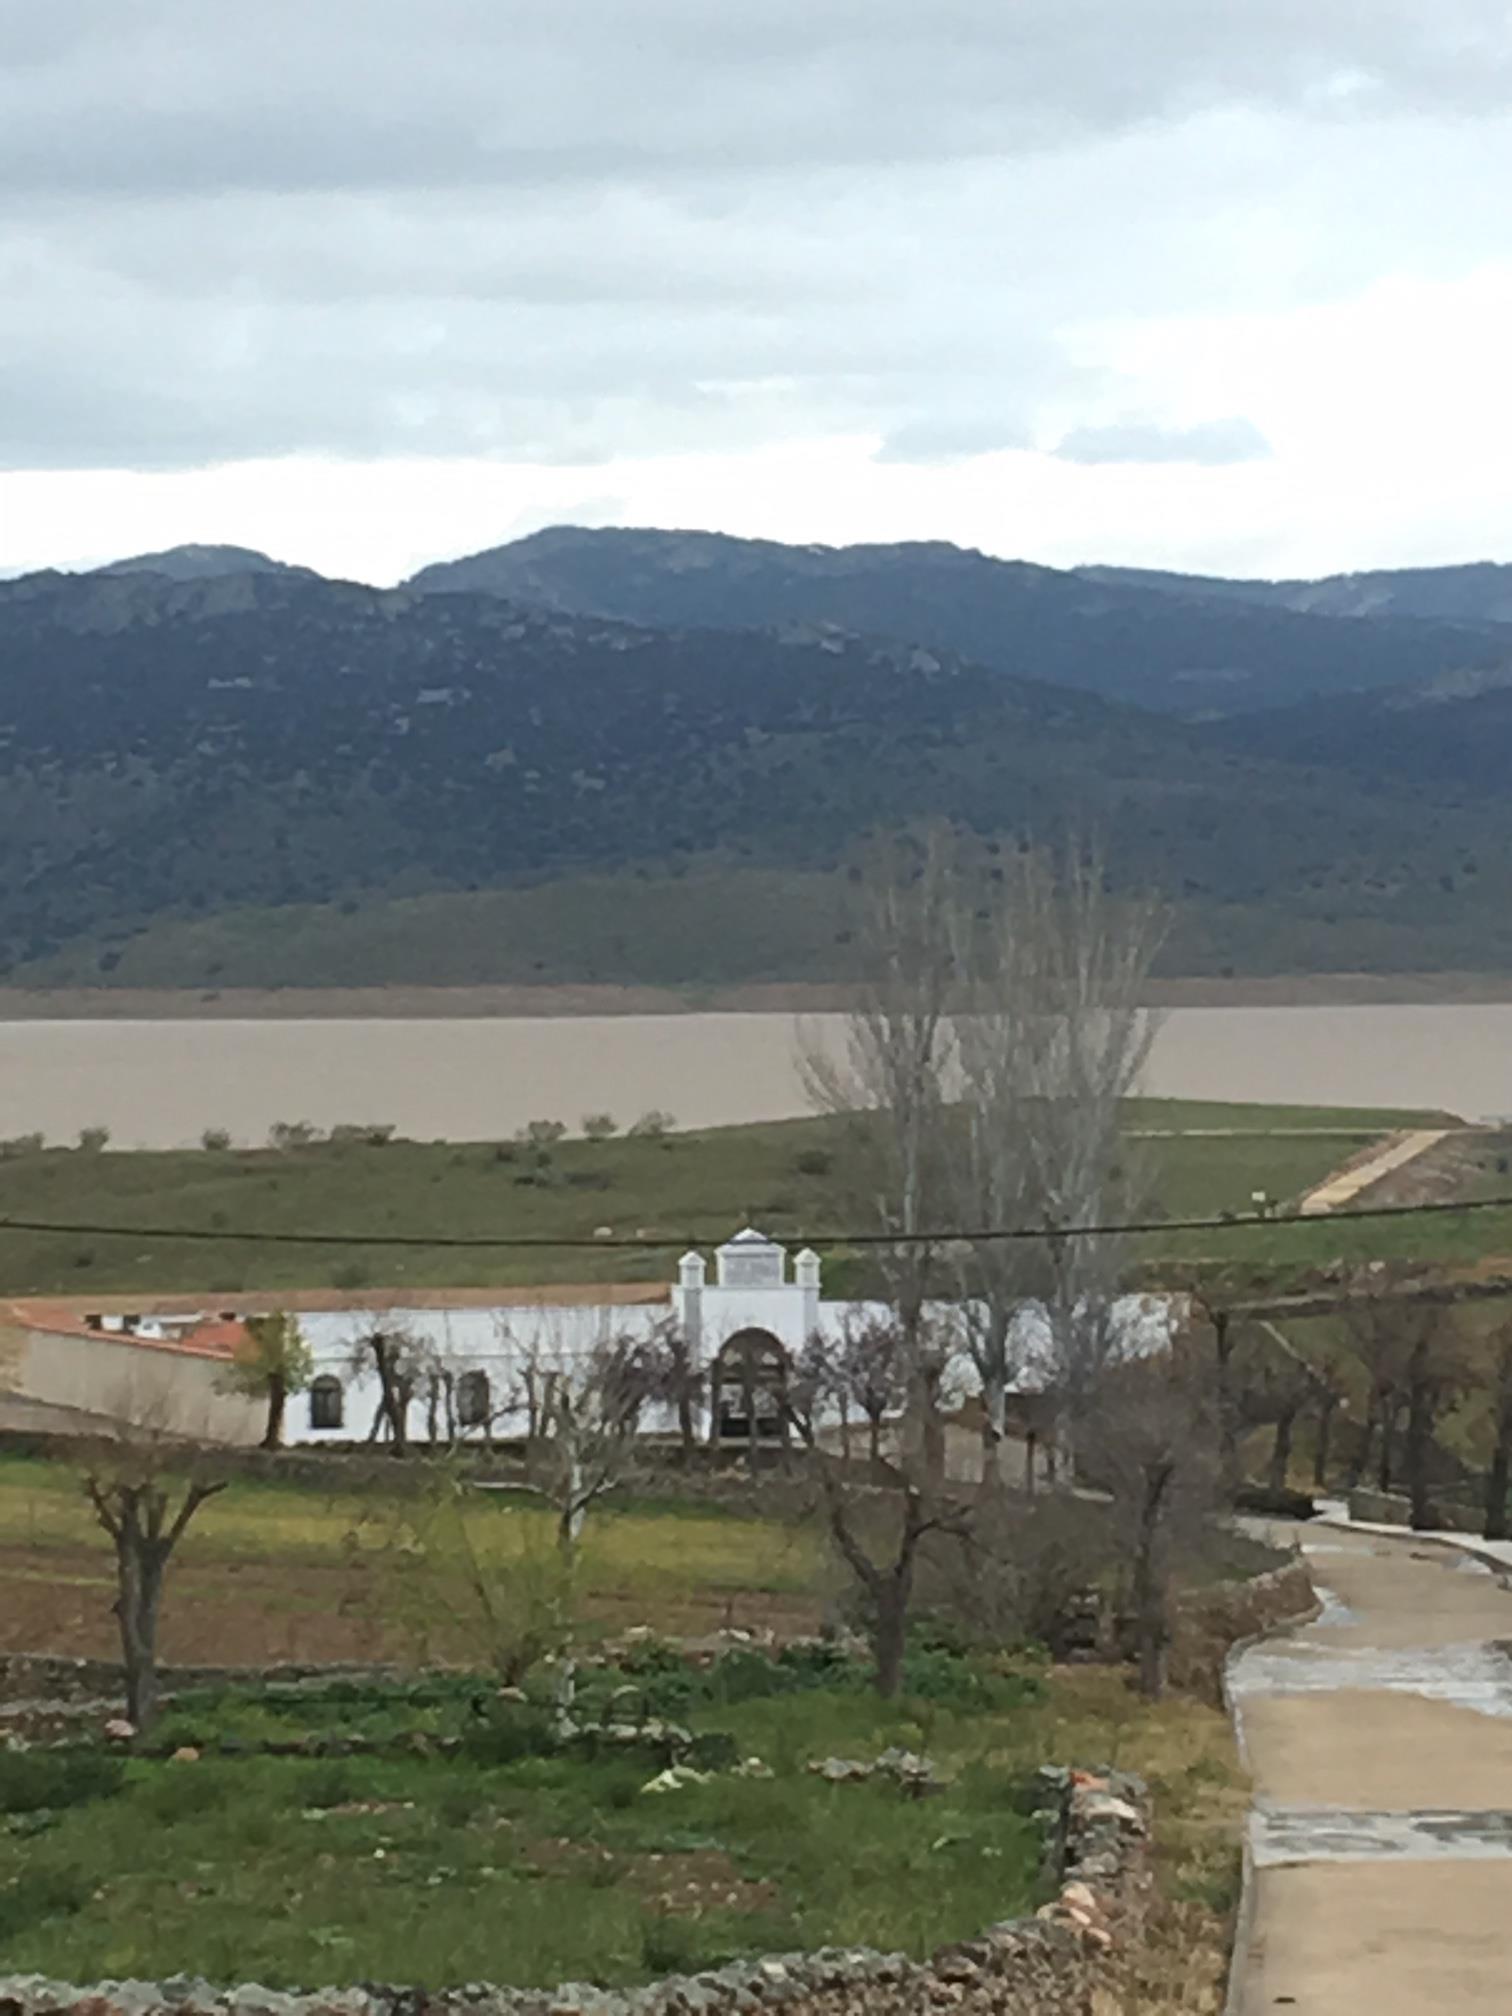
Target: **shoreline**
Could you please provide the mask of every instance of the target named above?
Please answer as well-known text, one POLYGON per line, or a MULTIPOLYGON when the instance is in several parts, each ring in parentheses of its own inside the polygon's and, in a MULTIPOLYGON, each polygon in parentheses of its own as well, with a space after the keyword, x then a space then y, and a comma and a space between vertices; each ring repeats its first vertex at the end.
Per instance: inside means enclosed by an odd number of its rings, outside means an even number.
MULTIPOLYGON (((443 987, 398 984, 384 987, 226 989, 63 988, 45 989, 0 988, 0 1022, 67 1021, 128 1021, 569 1019, 592 1016, 646 1016, 696 1014, 801 1014, 842 1011, 849 1003, 844 984, 769 982, 719 988, 678 989, 604 983, 443 987)), ((1482 1005, 1512 1003, 1512 974, 1443 973, 1172 977, 1152 984, 1149 1006, 1162 1008, 1216 1008, 1482 1005)))

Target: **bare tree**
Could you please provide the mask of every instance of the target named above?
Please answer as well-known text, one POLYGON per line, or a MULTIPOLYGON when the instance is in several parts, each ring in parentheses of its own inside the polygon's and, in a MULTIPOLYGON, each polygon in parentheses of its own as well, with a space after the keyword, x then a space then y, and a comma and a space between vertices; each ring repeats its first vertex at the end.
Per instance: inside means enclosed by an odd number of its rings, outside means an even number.
POLYGON ((951 1199, 947 1136, 955 1047, 950 1012, 956 976, 957 849, 948 829, 932 828, 876 845, 860 869, 853 931, 861 971, 838 1054, 810 1030, 800 1037, 800 1065, 811 1101, 819 1110, 849 1117, 853 1123, 844 1156, 860 1205, 889 1241, 877 1249, 895 1325, 909 1403, 937 1473, 942 1460, 938 1385, 943 1371, 926 1323, 926 1303, 936 1259, 932 1235, 947 1224, 951 1199))
POLYGON ((409 1409, 422 1380, 433 1365, 433 1356, 423 1340, 404 1324, 390 1319, 365 1330, 352 1344, 350 1358, 352 1370, 358 1375, 375 1374, 379 1384, 379 1399, 370 1439, 387 1438, 392 1455, 403 1458, 409 1451, 409 1409))
POLYGON ((1395 1291, 1402 1285, 1380 1267, 1359 1272, 1350 1282, 1339 1310, 1345 1338, 1362 1372, 1367 1391, 1366 1423, 1350 1472, 1348 1488, 1357 1488, 1374 1460, 1378 1487, 1384 1493, 1391 1492, 1398 1478, 1399 1431, 1409 1398, 1409 1367, 1414 1351, 1439 1324, 1441 1312, 1429 1304, 1410 1301, 1395 1291))
POLYGON ((556 1510, 558 1547, 565 1560, 575 1559, 589 1508, 623 1481, 632 1464, 646 1407, 663 1392, 663 1370, 653 1343, 645 1337, 613 1333, 601 1337, 587 1353, 558 1367, 542 1409, 539 1429, 528 1457, 533 1484, 556 1510))
POLYGON ((1129 1563, 1133 1617, 1141 1692, 1154 1699, 1164 1692, 1172 1623, 1173 1552, 1182 1527, 1210 1511, 1218 1480, 1213 1444, 1214 1389, 1211 1356, 1188 1331, 1175 1336, 1168 1351, 1104 1370, 1085 1419, 1088 1455, 1100 1478, 1114 1494, 1117 1529, 1129 1563))
POLYGON ((1467 1333, 1459 1311, 1448 1305, 1406 1305, 1411 1318, 1405 1377, 1407 1406, 1406 1477, 1412 1529, 1419 1531, 1430 1530, 1438 1523, 1432 1499, 1431 1461, 1436 1423, 1443 1408, 1472 1379, 1467 1333))
POLYGON ((658 1324, 650 1340, 650 1350, 656 1369, 655 1382, 660 1395, 674 1411, 678 1426, 680 1459, 684 1468, 692 1468, 698 1443, 696 1413, 705 1391, 705 1376, 697 1365, 687 1333, 675 1318, 668 1318, 658 1324))
POLYGON ((1153 896, 1115 894, 1097 850, 1069 847, 1021 853, 1005 897, 1018 945, 1005 965, 1031 1006, 1016 1022, 1034 1033, 1028 1045, 1029 1094, 1024 1104, 1032 1169, 1028 1180, 1047 1229, 1045 1305, 1058 1379, 1071 1422, 1086 1407, 1114 1347, 1114 1309, 1128 1261, 1122 1240, 1082 1229, 1133 1216, 1144 1193, 1144 1174, 1136 1148, 1125 1139, 1125 1103, 1138 1087, 1156 1025, 1146 1000, 1151 970, 1167 930, 1167 912, 1153 896))
POLYGON ((839 1418, 842 1456, 850 1460, 850 1418, 853 1409, 866 1421, 867 1459, 874 1473, 881 1467, 885 1424, 899 1416, 909 1396, 899 1329, 884 1311, 860 1306, 846 1309, 834 1339, 811 1338, 794 1372, 797 1385, 817 1389, 818 1398, 832 1402, 839 1418))
POLYGON ((1483 1534, 1488 1539, 1508 1538, 1508 1491, 1512 1476, 1512 1320, 1499 1324, 1487 1342, 1493 1442, 1487 1480, 1483 1534))
MULTIPOLYGON (((952 1139, 953 1204, 957 1223, 990 1229, 1026 1225, 1045 1215, 1036 1187, 1029 1101, 1039 1090, 1038 1049, 1043 1042, 1042 1003, 1029 975, 1019 970, 1026 944, 1011 900, 984 921, 968 901, 956 901, 957 970, 965 976, 956 1028, 960 1119, 952 1139)), ((1001 1488, 1008 1396, 1023 1368, 1021 1319, 1026 1302, 1046 1292, 1044 1255, 1037 1243, 980 1239, 953 1248, 964 1348, 977 1373, 982 1399, 982 1484, 986 1493, 1001 1488)))
POLYGON ((158 1626, 164 1583, 170 1558, 201 1505, 225 1488, 225 1481, 208 1474, 205 1455, 145 1428, 132 1428, 92 1446, 85 1458, 84 1489, 98 1521, 110 1539, 115 1553, 117 1589, 115 1606, 124 1666, 127 1717, 138 1731, 146 1731, 155 1716, 158 1696, 158 1626))

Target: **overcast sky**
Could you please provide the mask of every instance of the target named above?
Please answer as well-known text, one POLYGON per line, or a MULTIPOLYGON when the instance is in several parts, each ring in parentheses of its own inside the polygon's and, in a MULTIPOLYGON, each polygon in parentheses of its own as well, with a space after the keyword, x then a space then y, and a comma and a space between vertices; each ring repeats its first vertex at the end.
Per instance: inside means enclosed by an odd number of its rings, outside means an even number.
POLYGON ((1266 574, 1512 555, 1512 9, 1502 0, 257 0, 0 0, 0 569, 81 564, 182 540, 231 540, 374 581, 556 521, 697 525, 798 540, 940 537, 1060 564, 1093 559, 1266 574))

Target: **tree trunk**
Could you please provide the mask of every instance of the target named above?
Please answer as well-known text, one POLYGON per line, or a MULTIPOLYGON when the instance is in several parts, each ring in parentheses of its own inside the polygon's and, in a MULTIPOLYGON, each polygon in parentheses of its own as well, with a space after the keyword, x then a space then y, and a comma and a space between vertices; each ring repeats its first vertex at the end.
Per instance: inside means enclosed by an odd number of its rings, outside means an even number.
POLYGON ((274 1372, 269 1375, 267 1393, 267 1415, 265 1431, 261 1445, 264 1450, 276 1450, 282 1446, 283 1430, 287 1397, 287 1383, 282 1373, 274 1372))
POLYGON ((1314 1453, 1313 1484, 1316 1492, 1326 1491, 1330 1460, 1333 1420, 1339 1401, 1338 1394, 1328 1394, 1320 1404, 1314 1453))
POLYGON ((1006 1482, 1004 1471, 1004 1445, 1006 1436, 1007 1398, 1005 1385, 995 1378, 985 1389, 983 1395, 982 1454, 982 1490, 986 1497, 1002 1492, 1006 1482))
POLYGON ((1273 1490, 1281 1491, 1286 1488, 1289 1474, 1296 1412, 1295 1407, 1286 1407, 1278 1417, 1268 1474, 1268 1483, 1273 1490))
POLYGON ((1378 1467, 1378 1484, 1381 1493, 1389 1493, 1393 1490, 1395 1446, 1400 1409, 1396 1400, 1388 1399, 1382 1402, 1381 1423, 1381 1444, 1378 1467))
POLYGON ((157 1626, 165 1562, 154 1562, 147 1541, 128 1531, 118 1543, 118 1598, 116 1607, 120 1631, 125 1682, 127 1718, 138 1732, 146 1732, 155 1717, 158 1697, 157 1652, 157 1626))
POLYGON ((907 1636, 908 1584, 895 1573, 882 1578, 875 1594, 876 1615, 874 1632, 875 1686, 880 1699, 895 1700, 901 1689, 907 1636))
POLYGON ((1025 1484, 1026 1494, 1031 1498, 1035 1497, 1037 1480, 1038 1435, 1032 1427, 1027 1430, 1025 1438, 1025 1484))
POLYGON ((1420 1368, 1415 1367, 1409 1387, 1406 1457, 1407 1482, 1411 1505, 1410 1521, 1413 1531, 1431 1530, 1434 1523, 1430 1494, 1428 1467, 1433 1421, 1432 1392, 1428 1381, 1420 1368))
POLYGON ((1133 1589, 1141 1693, 1151 1700, 1163 1697, 1166 1684, 1170 1632, 1164 1538, 1164 1507, 1171 1474, 1168 1466, 1147 1472, 1141 1507, 1133 1589))
POLYGON ((575 1449, 568 1455, 565 1488, 560 1504, 557 1538, 558 1550, 564 1561, 570 1564, 575 1559, 585 1522, 586 1510, 582 1461, 575 1449))
POLYGON ((881 1463, 882 1421, 880 1414, 872 1413, 868 1417, 869 1430, 868 1439, 868 1447, 869 1459, 874 1476, 881 1463))
POLYGON ((677 1411, 680 1442, 680 1461, 684 1469, 692 1469, 697 1441, 692 1399, 691 1382, 685 1371, 679 1375, 677 1395, 677 1411))
POLYGON ((1239 1466, 1237 1412, 1234 1402, 1231 1369, 1233 1342, 1230 1332, 1230 1318, 1227 1312, 1218 1312, 1213 1317, 1215 1338, 1217 1373, 1217 1416, 1219 1431, 1220 1474, 1225 1492, 1231 1494, 1239 1485, 1239 1466))
POLYGON ((1351 1493, 1359 1488, 1370 1468, 1378 1422, 1378 1409, 1372 1403, 1358 1441, 1355 1453, 1345 1479, 1345 1493, 1351 1493))
POLYGON ((1495 1540, 1508 1538, 1507 1500, 1512 1461, 1512 1409, 1505 1409, 1499 1417, 1498 1430, 1487 1483, 1483 1537, 1495 1540))

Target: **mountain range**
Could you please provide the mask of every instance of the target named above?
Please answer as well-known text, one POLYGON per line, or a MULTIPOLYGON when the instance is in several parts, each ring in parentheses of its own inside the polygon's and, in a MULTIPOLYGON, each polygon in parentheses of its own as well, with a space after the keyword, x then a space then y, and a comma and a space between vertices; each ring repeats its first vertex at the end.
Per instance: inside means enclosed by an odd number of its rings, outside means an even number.
POLYGON ((181 547, 78 575, 47 572, 0 583, 0 956, 11 980, 219 985, 552 978, 711 982, 844 974, 844 862, 865 829, 941 813, 978 837, 983 867, 1026 832, 1097 830, 1122 875, 1163 885, 1178 907, 1172 962, 1197 971, 1512 966, 1512 815, 1502 783, 1512 746, 1512 568, 1488 565, 1265 584, 1097 567, 1064 572, 930 543, 819 549, 691 533, 559 528, 423 571, 395 591, 336 581, 237 547, 181 547))

